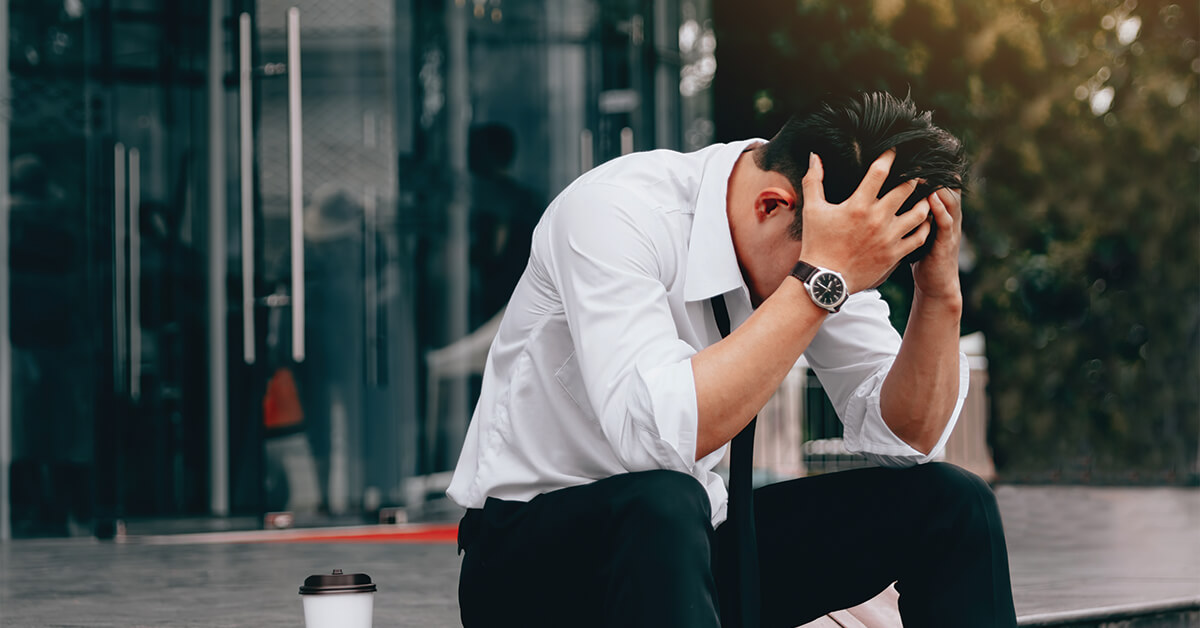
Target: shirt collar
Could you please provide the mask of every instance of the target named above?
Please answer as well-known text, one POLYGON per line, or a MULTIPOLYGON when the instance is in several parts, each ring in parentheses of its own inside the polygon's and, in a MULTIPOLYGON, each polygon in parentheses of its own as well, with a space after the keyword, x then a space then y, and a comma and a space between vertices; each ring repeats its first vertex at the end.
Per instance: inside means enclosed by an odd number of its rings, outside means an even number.
POLYGON ((739 289, 747 291, 733 245, 727 212, 728 182, 737 159, 748 146, 766 141, 759 138, 726 144, 714 149, 714 154, 705 162, 695 209, 689 244, 684 296, 686 301, 698 301, 739 289))

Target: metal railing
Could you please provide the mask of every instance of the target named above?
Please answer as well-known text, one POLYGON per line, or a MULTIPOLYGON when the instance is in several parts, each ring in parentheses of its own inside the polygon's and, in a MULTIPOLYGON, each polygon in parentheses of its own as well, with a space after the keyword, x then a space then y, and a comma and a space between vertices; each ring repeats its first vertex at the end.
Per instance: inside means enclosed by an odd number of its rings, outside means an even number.
MULTIPOLYGON (((755 451, 755 465, 759 478, 766 481, 872 466, 863 456, 849 452, 844 446, 842 424, 814 372, 801 359, 787 376, 776 393, 759 414, 755 451)), ((942 459, 965 468, 990 481, 995 478, 995 469, 986 439, 989 407, 986 390, 988 376, 983 334, 975 333, 960 339, 960 350, 967 355, 971 371, 969 390, 957 424, 947 442, 942 459)))

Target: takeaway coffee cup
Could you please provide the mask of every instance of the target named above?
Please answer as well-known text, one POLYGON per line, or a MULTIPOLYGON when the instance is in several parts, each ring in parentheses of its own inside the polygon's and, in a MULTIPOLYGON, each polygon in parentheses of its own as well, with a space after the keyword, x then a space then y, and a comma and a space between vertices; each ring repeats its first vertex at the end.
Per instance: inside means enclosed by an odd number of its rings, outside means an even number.
POLYGON ((373 616, 373 595, 377 588, 366 573, 344 574, 341 569, 336 569, 330 574, 310 575, 299 589, 304 604, 305 628, 371 628, 373 616))

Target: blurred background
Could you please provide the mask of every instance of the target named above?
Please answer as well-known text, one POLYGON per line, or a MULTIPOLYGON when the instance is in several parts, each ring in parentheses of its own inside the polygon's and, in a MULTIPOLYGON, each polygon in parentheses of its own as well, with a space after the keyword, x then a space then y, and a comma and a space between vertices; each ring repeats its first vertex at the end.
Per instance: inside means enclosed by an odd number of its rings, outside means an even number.
MULTIPOLYGON (((623 153, 658 148, 691 151, 717 141, 771 136, 791 112, 829 93, 870 88, 906 93, 966 142, 974 167, 965 200, 964 343, 976 374, 954 459, 1001 483, 1197 485, 1200 470, 1200 4, 1127 0, 873 0, 868 1, 690 0, 0 0, 0 72, 0 324, 0 539, 453 519, 443 494, 465 433, 491 334, 528 255, 530 233, 546 203, 581 172, 623 153)), ((852 466, 818 383, 800 364, 768 410, 759 474, 766 479, 852 466)), ((901 273, 883 288, 902 330, 912 282, 901 273)))

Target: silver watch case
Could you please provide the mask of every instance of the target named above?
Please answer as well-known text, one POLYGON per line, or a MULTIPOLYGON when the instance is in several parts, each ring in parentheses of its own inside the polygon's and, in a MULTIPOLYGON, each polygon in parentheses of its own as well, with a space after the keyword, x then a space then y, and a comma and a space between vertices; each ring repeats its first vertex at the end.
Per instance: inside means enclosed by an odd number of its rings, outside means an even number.
POLYGON ((849 297, 844 277, 836 271, 818 267, 816 271, 804 283, 805 288, 814 304, 832 313, 838 312, 849 297), (830 301, 825 293, 834 291, 838 293, 836 299, 830 301))

